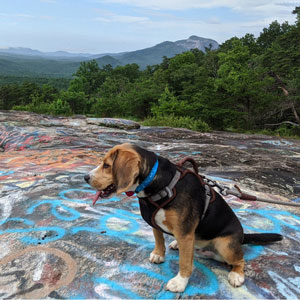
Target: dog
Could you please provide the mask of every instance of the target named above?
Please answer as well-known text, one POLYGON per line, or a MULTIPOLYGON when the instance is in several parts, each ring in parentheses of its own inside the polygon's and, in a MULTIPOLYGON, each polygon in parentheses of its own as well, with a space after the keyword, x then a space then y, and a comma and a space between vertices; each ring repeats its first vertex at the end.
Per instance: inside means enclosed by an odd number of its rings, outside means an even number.
POLYGON ((242 244, 253 243, 269 243, 282 240, 281 234, 245 234, 239 220, 222 196, 206 185, 196 173, 182 167, 180 168, 165 158, 132 144, 122 144, 114 147, 106 153, 99 166, 83 177, 85 181, 97 190, 93 203, 94 205, 99 198, 107 198, 115 193, 120 194, 124 192, 129 196, 134 194, 138 197, 142 216, 147 223, 152 226, 155 240, 155 246, 149 257, 151 263, 164 263, 166 247, 165 249, 164 233, 172 235, 177 239, 170 244, 170 248, 179 249, 179 273, 167 282, 166 289, 172 292, 183 292, 187 285, 193 269, 193 263, 194 247, 203 249, 202 254, 207 257, 230 264, 232 268, 228 275, 229 282, 234 288, 242 285, 245 279, 244 272, 245 263, 243 255, 242 244), (206 246, 212 248, 214 252, 205 250, 206 246))

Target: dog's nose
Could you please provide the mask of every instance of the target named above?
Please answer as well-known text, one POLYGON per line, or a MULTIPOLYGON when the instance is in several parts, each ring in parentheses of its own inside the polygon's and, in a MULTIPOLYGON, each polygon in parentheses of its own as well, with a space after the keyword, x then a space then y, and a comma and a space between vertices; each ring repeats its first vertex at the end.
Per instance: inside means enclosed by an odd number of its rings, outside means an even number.
POLYGON ((85 174, 84 179, 87 183, 89 183, 90 177, 90 175, 86 175, 85 174))

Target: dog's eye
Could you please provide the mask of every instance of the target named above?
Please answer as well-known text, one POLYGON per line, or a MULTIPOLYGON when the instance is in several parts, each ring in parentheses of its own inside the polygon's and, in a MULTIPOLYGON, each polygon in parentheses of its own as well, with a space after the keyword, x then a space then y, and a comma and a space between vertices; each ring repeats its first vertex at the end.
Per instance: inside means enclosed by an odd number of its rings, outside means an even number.
POLYGON ((103 165, 104 170, 105 169, 110 167, 111 166, 105 163, 103 165))

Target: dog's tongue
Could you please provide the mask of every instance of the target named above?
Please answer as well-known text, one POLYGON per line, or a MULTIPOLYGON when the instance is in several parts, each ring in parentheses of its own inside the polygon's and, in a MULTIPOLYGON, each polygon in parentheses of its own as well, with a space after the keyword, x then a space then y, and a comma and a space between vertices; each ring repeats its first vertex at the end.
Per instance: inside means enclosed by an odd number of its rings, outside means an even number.
POLYGON ((94 206, 97 201, 98 200, 100 196, 102 191, 97 191, 95 197, 94 197, 92 205, 94 206))

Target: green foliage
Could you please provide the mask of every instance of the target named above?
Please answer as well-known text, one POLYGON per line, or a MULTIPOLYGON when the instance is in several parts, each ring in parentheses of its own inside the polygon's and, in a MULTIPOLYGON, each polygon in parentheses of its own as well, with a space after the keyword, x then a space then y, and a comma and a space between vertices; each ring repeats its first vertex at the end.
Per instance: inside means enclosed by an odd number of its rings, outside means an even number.
POLYGON ((61 77, 70 78, 73 73, 79 68, 80 62, 76 61, 77 60, 72 61, 67 59, 65 60, 59 60, 41 57, 37 56, 35 57, 31 56, 15 55, 6 55, 0 53, 0 76, 17 76, 24 77, 22 76, 37 78, 57 78, 61 77))
POLYGON ((72 110, 68 102, 67 101, 60 98, 57 98, 51 105, 51 114, 58 115, 67 115, 67 116, 72 114, 72 110))
MULTIPOLYGON (((68 86, 59 86, 57 82, 45 82, 35 79, 26 81, 20 80, 18 84, 12 79, 2 86, 0 76, 0 109, 20 109, 43 113, 67 115, 74 114, 85 114, 103 117, 123 117, 131 119, 146 120, 144 124, 151 125, 181 127, 208 132, 211 129, 241 131, 263 130, 265 125, 290 121, 300 125, 300 57, 299 53, 300 37, 300 8, 296 7, 293 12, 296 16, 296 22, 293 26, 286 22, 281 24, 274 20, 257 38, 249 33, 240 38, 234 37, 222 44, 218 50, 206 49, 205 53, 196 49, 182 53, 170 58, 162 55, 167 48, 172 55, 181 52, 173 47, 173 43, 163 43, 154 49, 156 54, 161 52, 162 62, 142 70, 134 63, 121 66, 116 59, 109 56, 77 64, 73 78, 68 86)), ((148 49, 125 54, 128 63, 132 61, 134 57, 154 59, 148 49)), ((289 136, 299 135, 299 128, 282 127, 269 132, 275 134, 289 136)), ((16 65, 20 62, 16 59, 16 65)))
POLYGON ((287 138, 300 139, 300 128, 296 126, 292 126, 282 125, 276 129, 265 129, 257 131, 253 131, 249 133, 256 133, 261 134, 274 136, 283 137, 287 138))
POLYGON ((257 44, 261 52, 265 51, 266 49, 271 47, 274 41, 275 41, 281 36, 287 33, 291 28, 291 26, 286 22, 282 24, 281 24, 276 21, 275 21, 270 24, 268 28, 264 28, 262 33, 260 35, 257 40, 257 44))
POLYGON ((153 105, 151 109, 151 113, 156 117, 163 115, 185 116, 189 114, 188 113, 189 107, 187 102, 178 100, 169 90, 167 86, 164 92, 162 93, 160 99, 159 97, 158 102, 153 105))
POLYGON ((13 106, 12 110, 27 111, 43 114, 53 114, 52 109, 52 105, 48 103, 40 103, 34 99, 33 99, 32 103, 25 105, 19 105, 13 106))
POLYGON ((69 107, 73 114, 81 114, 88 113, 89 109, 88 108, 89 101, 88 100, 88 96, 83 92, 65 91, 61 91, 59 97, 60 100, 68 106, 69 106, 68 110, 69 112, 69 107))
POLYGON ((7 85, 14 84, 22 84, 26 82, 29 83, 33 83, 40 87, 44 85, 48 85, 54 88, 59 90, 68 88, 71 80, 70 78, 55 78, 43 77, 45 78, 37 77, 30 77, 26 76, 22 77, 14 76, 0 76, 0 87, 7 85))
POLYGON ((99 67, 96 61, 94 60, 87 62, 83 62, 81 63, 79 68, 75 74, 74 73, 75 78, 71 81, 70 86, 70 91, 78 92, 82 92, 86 94, 89 98, 93 96, 104 81, 105 80, 105 76, 99 67))
POLYGON ((212 130, 211 129, 208 125, 208 124, 203 121, 194 119, 194 118, 187 116, 184 117, 182 116, 179 117, 172 114, 168 115, 164 115, 160 116, 158 115, 144 120, 143 125, 148 126, 164 126, 178 128, 184 128, 196 131, 204 132, 208 132, 212 130))
POLYGON ((300 128, 296 126, 292 126, 282 125, 275 130, 274 129, 274 133, 279 136, 287 137, 291 137, 300 136, 300 128))
POLYGON ((119 109, 116 101, 112 101, 111 99, 102 98, 98 98, 96 99, 95 99, 94 103, 91 108, 90 112, 91 114, 96 116, 97 117, 114 117, 119 114, 119 109))

